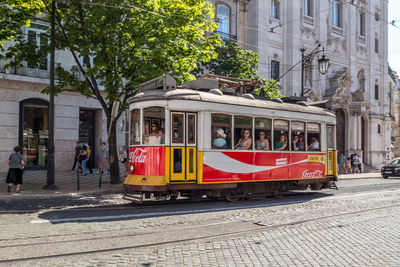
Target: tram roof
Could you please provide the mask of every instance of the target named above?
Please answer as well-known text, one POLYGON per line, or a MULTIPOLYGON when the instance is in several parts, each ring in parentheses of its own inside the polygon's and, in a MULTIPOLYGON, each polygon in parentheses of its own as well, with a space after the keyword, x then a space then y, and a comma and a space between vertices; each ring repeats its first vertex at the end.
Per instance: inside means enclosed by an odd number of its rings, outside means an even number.
POLYGON ((166 91, 162 90, 150 90, 139 93, 131 98, 131 103, 140 101, 157 100, 182 100, 199 101, 222 104, 232 105, 247 106, 251 107, 298 112, 315 114, 336 117, 333 113, 323 108, 312 106, 304 106, 299 104, 287 103, 278 103, 270 100, 254 99, 250 99, 243 95, 238 96, 236 95, 220 95, 210 92, 211 90, 207 92, 190 89, 175 89, 166 91))

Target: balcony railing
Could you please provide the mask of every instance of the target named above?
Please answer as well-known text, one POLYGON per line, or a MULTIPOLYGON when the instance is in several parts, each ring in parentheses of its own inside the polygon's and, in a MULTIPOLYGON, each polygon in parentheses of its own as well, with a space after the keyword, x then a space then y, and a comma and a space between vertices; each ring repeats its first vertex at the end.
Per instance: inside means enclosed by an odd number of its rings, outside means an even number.
MULTIPOLYGON (((5 70, 4 65, 0 65, 0 73, 4 73, 8 74, 24 76, 29 77, 38 78, 49 79, 50 76, 49 65, 47 69, 31 68, 26 67, 26 66, 18 68, 13 68, 5 70)), ((61 63, 55 63, 55 68, 61 66, 61 63)))
POLYGON ((332 25, 330 27, 332 33, 333 33, 337 35, 343 36, 343 28, 332 25))
POLYGON ((366 44, 366 37, 364 36, 359 35, 358 38, 358 42, 364 44, 366 44))
POLYGON ((303 15, 303 22, 308 25, 313 26, 314 24, 314 18, 306 15, 303 15))
POLYGON ((218 31, 214 32, 218 34, 219 34, 223 40, 236 41, 237 41, 237 36, 232 34, 227 33, 218 31))

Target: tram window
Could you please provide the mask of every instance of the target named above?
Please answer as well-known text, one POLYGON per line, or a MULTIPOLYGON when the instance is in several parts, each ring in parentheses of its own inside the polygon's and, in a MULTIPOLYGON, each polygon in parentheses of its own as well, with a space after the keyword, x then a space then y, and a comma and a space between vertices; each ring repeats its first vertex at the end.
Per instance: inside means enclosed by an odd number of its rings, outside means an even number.
POLYGON ((274 150, 280 151, 289 150, 288 141, 289 125, 288 121, 282 120, 274 120, 274 150))
POLYGON ((174 156, 174 163, 173 172, 176 173, 182 173, 182 149, 175 149, 173 150, 174 156))
POLYGON ((218 114, 212 114, 211 117, 211 130, 212 136, 211 141, 212 139, 211 147, 214 149, 231 149, 231 134, 232 116, 228 115, 218 114))
POLYGON ((307 126, 307 131, 308 149, 310 151, 319 151, 321 150, 320 145, 320 125, 316 123, 308 123, 307 126))
POLYGON ((173 113, 172 116, 172 143, 184 143, 184 114, 178 113, 173 113))
POLYGON ((292 151, 305 151, 305 123, 301 122, 293 121, 291 123, 291 133, 292 151))
POLYGON ((195 121, 196 123, 195 117, 196 119, 195 115, 191 114, 188 114, 188 134, 188 144, 195 144, 196 142, 196 126, 195 121))
POLYGON ((235 149, 242 150, 251 150, 252 148, 252 131, 253 127, 252 123, 253 119, 251 117, 239 116, 235 116, 234 119, 235 124, 234 125, 234 133, 235 145, 235 149))
POLYGON ((153 145, 164 144, 164 128, 163 128, 165 120, 165 109, 162 107, 152 107, 143 109, 144 124, 143 139, 143 143, 146 144, 153 145))
POLYGON ((139 145, 140 143, 140 111, 139 109, 138 109, 131 110, 130 114, 130 145, 139 145))
POLYGON ((258 150, 271 150, 271 127, 272 123, 271 119, 257 118, 255 120, 255 138, 256 140, 255 145, 255 149, 258 150))

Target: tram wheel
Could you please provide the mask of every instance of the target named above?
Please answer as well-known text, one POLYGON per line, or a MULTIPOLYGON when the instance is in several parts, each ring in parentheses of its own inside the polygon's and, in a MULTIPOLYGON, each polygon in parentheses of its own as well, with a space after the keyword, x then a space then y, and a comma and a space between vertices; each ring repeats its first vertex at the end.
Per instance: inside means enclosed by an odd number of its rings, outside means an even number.
POLYGON ((230 202, 234 202, 239 200, 243 197, 241 196, 231 194, 233 193, 228 193, 225 195, 225 199, 230 202))

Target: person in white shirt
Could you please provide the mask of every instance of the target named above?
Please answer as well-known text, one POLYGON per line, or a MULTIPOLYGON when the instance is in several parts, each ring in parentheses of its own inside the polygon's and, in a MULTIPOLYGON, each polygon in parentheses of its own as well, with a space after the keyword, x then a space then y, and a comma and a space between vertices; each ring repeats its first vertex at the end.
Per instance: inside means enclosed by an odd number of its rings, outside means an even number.
POLYGON ((308 150, 313 151, 319 151, 320 149, 320 145, 318 139, 314 136, 311 137, 312 142, 309 147, 308 150))

